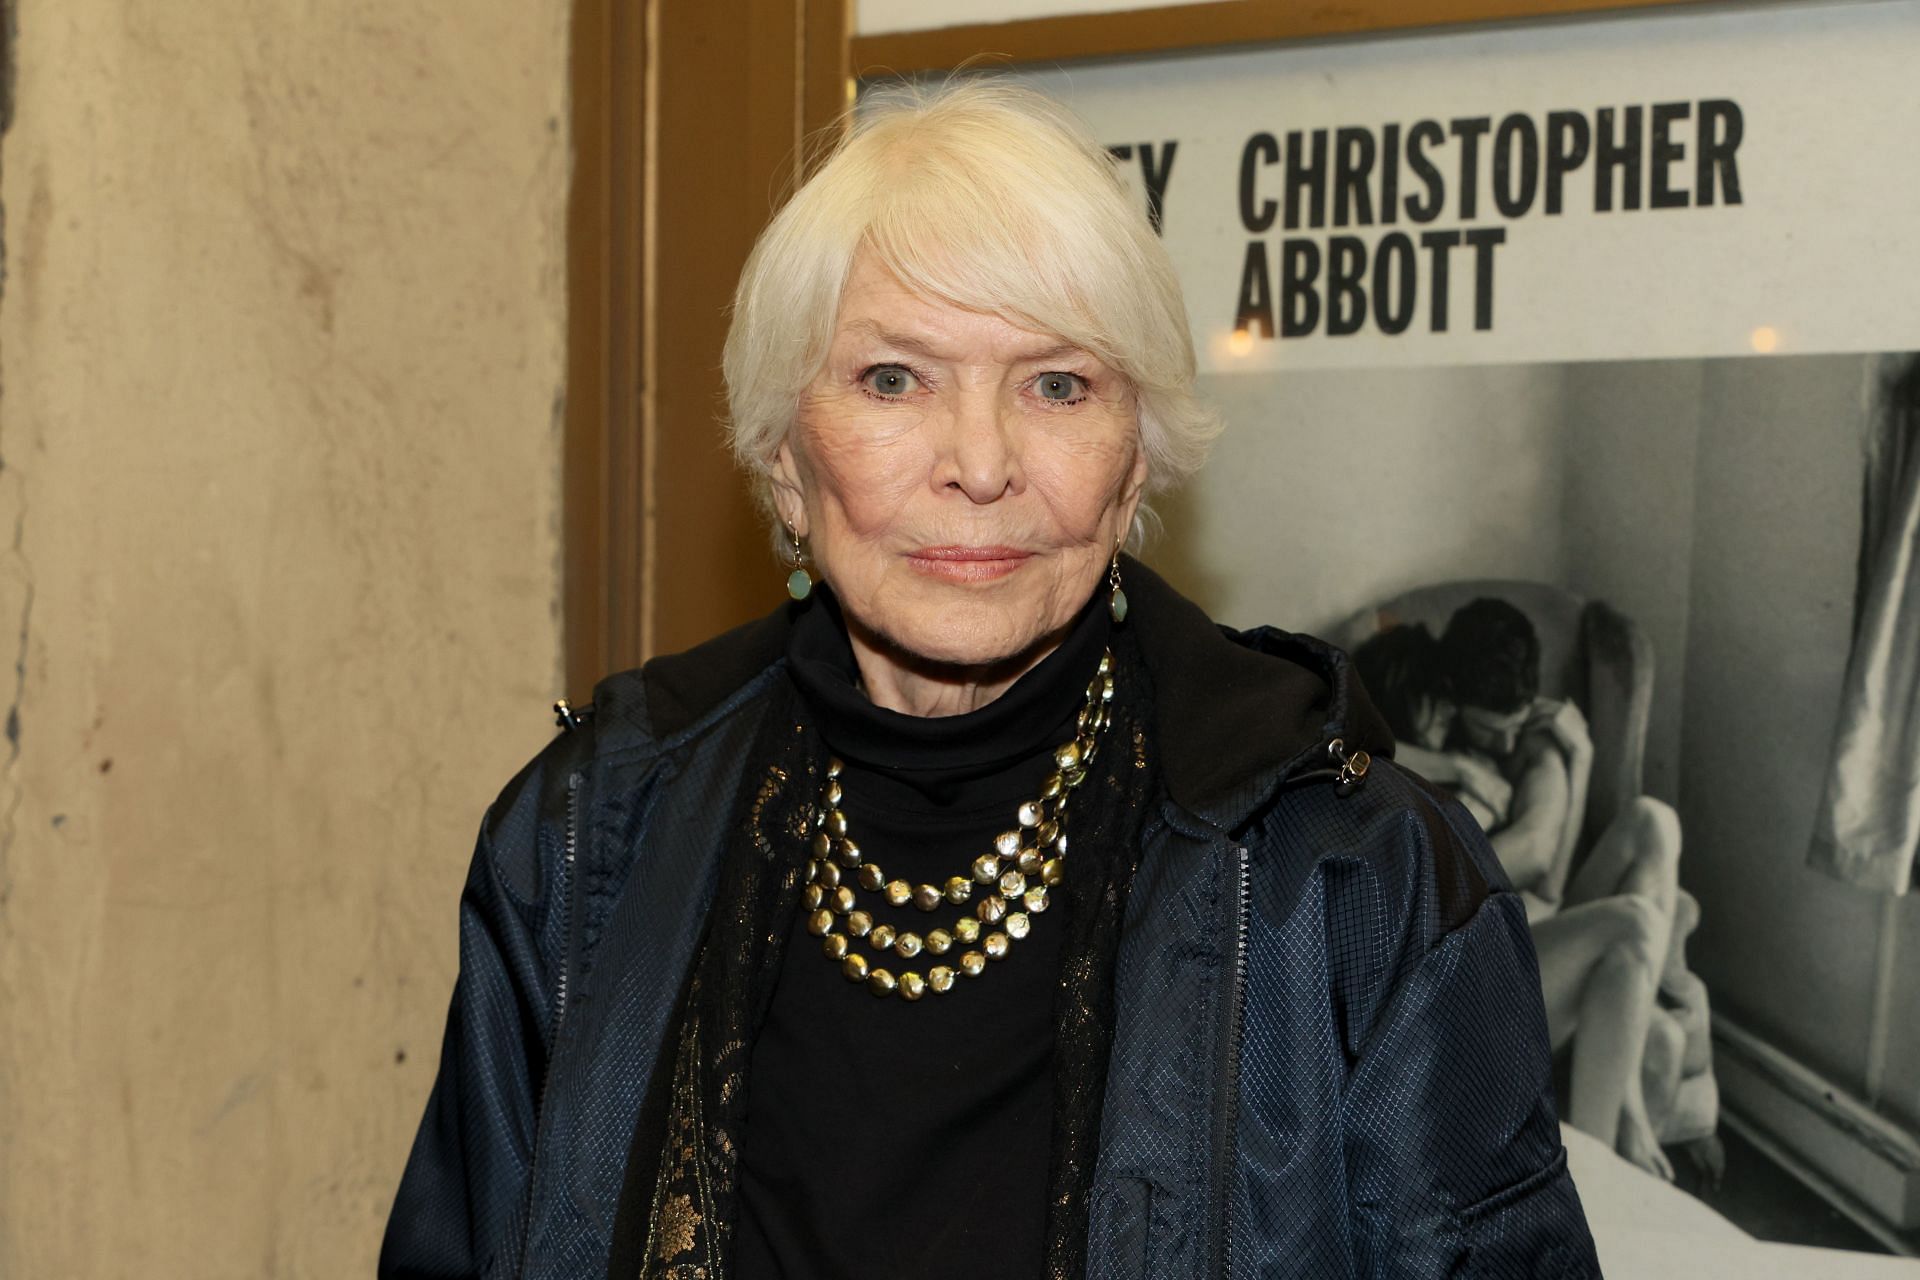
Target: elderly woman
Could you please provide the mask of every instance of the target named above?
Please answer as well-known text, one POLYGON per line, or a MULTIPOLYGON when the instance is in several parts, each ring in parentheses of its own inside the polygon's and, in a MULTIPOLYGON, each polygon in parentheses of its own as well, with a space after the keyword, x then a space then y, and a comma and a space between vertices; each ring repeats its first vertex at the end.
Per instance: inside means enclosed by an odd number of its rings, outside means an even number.
POLYGON ((1521 904, 1464 808, 1386 759, 1393 742, 1338 650, 1302 634, 1222 630, 1121 549, 1141 531, 1144 499, 1194 471, 1215 425, 1192 392, 1196 360, 1168 258, 1103 150, 1056 106, 1026 91, 976 82, 872 107, 772 221, 739 283, 725 361, 733 445, 770 514, 792 600, 761 621, 607 681, 489 811, 462 902, 461 966, 436 1084, 387 1230, 382 1275, 569 1277, 1590 1276, 1598 1267, 1558 1134, 1537 968, 1521 904))

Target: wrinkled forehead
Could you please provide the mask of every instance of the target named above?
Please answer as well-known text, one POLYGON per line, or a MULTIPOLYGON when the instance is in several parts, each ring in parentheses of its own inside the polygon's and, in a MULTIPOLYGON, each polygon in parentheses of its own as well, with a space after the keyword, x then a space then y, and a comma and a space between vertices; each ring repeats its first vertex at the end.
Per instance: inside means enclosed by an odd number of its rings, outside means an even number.
POLYGON ((833 335, 834 345, 855 348, 883 348, 939 360, 984 358, 1010 364, 1091 354, 1080 344, 1062 334, 1045 329, 1028 316, 986 306, 968 306, 912 288, 874 255, 869 252, 856 258, 838 304, 833 335))
POLYGON ((1115 342, 1102 315, 1125 314, 1135 307, 1141 283, 1132 273, 1116 269, 1116 246, 1092 234, 1086 218, 1051 217, 1032 209, 1002 209, 997 217, 954 207, 956 200, 932 201, 929 192, 907 189, 885 192, 872 209, 852 249, 841 291, 841 310, 855 292, 895 291, 926 305, 996 318, 1023 331, 1067 339, 1089 351, 1109 351, 1115 342))

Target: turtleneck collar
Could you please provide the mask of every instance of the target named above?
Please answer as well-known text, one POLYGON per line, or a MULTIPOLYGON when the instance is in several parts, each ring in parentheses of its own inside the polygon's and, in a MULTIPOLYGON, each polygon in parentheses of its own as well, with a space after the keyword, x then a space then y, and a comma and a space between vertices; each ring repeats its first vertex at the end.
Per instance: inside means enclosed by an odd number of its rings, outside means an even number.
POLYGON ((947 784, 995 774, 1049 746, 1084 703, 1086 688, 1108 643, 1110 621, 1103 594, 1096 590, 1059 646, 994 700, 970 712, 946 717, 917 717, 874 705, 860 688, 858 670, 837 601, 822 583, 790 631, 787 653, 792 676, 814 714, 826 741, 840 758, 892 774, 903 781, 947 784))
MULTIPOLYGON (((1244 633, 1217 625, 1145 565, 1123 554, 1120 569, 1132 604, 1126 625, 1153 693, 1152 721, 1167 791, 1173 801, 1203 820, 1231 829, 1258 809, 1282 783, 1310 770, 1330 775, 1328 745, 1335 736, 1382 759, 1393 754, 1395 739, 1355 675, 1346 652, 1313 636, 1262 627, 1244 633)), ((593 741, 602 753, 644 742, 677 742, 705 719, 752 695, 750 683, 787 654, 791 632, 811 607, 786 601, 777 611, 684 653, 655 658, 642 670, 610 675, 596 687, 593 741)))

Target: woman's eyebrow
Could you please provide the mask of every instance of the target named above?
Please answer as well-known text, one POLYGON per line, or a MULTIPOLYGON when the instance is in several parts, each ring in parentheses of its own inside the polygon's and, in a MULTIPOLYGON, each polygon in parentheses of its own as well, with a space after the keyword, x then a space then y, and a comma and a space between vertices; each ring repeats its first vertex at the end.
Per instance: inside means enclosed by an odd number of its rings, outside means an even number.
MULTIPOLYGON (((929 359, 942 360, 947 358, 934 341, 886 328, 874 320, 856 319, 847 323, 847 330, 872 338, 885 345, 917 354, 929 359)), ((1084 348, 1066 340, 1017 354, 1010 362, 1016 364, 1038 363, 1069 357, 1093 358, 1084 348)))
POLYGON ((915 353, 931 359, 940 359, 944 358, 932 342, 908 334, 890 330, 871 320, 857 319, 848 323, 847 328, 851 331, 872 338, 885 345, 915 353))
POLYGON ((1050 361, 1067 357, 1086 357, 1091 358, 1091 354, 1081 347, 1069 342, 1062 342, 1047 347, 1027 352, 1016 358, 1016 363, 1032 363, 1050 361))

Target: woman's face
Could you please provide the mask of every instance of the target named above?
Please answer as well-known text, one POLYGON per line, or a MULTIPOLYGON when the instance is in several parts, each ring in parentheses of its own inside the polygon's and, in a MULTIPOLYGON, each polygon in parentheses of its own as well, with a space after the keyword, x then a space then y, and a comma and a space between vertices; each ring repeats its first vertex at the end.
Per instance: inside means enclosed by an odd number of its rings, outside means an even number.
POLYGON ((781 513, 808 542, 815 567, 833 588, 855 633, 924 662, 979 667, 1033 654, 1065 629, 1093 592, 1132 519, 1146 476, 1133 391, 1120 374, 1060 338, 913 294, 863 249, 849 273, 825 366, 803 394, 794 427, 778 456, 775 490, 781 513))
POLYGON ((1441 751, 1445 749, 1455 715, 1455 709, 1452 703, 1436 697, 1424 697, 1419 700, 1415 713, 1416 744, 1432 751, 1441 751))

